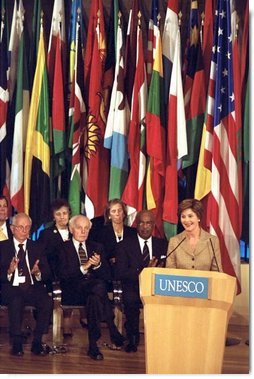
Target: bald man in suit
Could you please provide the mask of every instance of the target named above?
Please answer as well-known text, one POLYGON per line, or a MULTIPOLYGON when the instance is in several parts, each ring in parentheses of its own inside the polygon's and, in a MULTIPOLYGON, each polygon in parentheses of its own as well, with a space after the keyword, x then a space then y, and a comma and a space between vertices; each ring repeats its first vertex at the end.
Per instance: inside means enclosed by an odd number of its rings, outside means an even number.
POLYGON ((163 267, 165 263, 166 252, 167 248, 167 240, 158 238, 152 236, 155 224, 155 220, 152 212, 148 210, 143 210, 138 213, 136 217, 137 231, 134 235, 125 238, 124 240, 117 244, 116 253, 116 277, 122 282, 124 308, 126 320, 125 326, 128 343, 125 349, 126 352, 136 352, 139 342, 139 320, 141 301, 139 291, 139 275, 144 268, 149 266, 150 267, 159 265, 163 267))

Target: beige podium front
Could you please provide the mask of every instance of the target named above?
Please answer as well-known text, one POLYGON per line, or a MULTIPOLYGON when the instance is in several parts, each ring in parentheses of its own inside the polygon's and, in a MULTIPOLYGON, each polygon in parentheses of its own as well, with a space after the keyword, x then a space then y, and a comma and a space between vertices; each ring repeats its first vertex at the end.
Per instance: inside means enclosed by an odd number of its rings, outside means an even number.
POLYGON ((228 322, 232 312, 232 307, 236 291, 236 278, 223 273, 207 271, 158 268, 145 268, 140 275, 140 293, 144 308, 145 353, 147 374, 221 374, 228 322), (154 273, 158 274, 203 277, 209 278, 209 299, 204 299, 157 295, 153 295, 154 273))

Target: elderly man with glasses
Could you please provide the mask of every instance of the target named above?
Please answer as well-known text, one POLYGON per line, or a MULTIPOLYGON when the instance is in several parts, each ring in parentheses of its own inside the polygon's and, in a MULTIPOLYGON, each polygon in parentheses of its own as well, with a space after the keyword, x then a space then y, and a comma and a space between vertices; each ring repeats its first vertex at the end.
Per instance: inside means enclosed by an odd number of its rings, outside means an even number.
POLYGON ((33 333, 33 338, 31 352, 36 355, 46 355, 49 351, 48 347, 42 343, 42 334, 47 333, 53 307, 52 300, 48 294, 43 281, 49 279, 50 271, 40 243, 30 240, 29 237, 32 221, 29 216, 24 213, 19 213, 13 217, 11 226, 12 238, 0 242, 0 277, 2 285, 2 296, 3 304, 8 305, 9 327, 12 344, 11 354, 17 356, 23 356, 22 335, 21 329, 25 305, 35 306, 36 312, 36 324, 33 333))

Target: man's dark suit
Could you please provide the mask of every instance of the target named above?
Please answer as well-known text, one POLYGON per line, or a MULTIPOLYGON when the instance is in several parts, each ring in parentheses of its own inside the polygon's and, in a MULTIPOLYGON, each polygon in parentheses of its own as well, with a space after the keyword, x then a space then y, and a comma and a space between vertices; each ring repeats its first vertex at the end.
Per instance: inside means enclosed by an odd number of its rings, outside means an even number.
MULTIPOLYGON (((50 267, 53 281, 57 281, 58 279, 59 256, 59 252, 62 248, 62 246, 64 242, 60 233, 55 225, 53 225, 41 231, 39 236, 39 240, 43 246, 45 255, 47 256, 48 263, 50 267)), ((52 290, 52 283, 47 283, 48 291, 52 290)), ((71 234, 69 231, 69 239, 71 238, 71 234)))
MULTIPOLYGON (((6 223, 7 233, 7 239, 11 239, 13 235, 12 234, 10 227, 9 221, 7 219, 6 223)), ((1 281, 0 283, 0 306, 2 303, 2 294, 1 285, 1 281)))
MULTIPOLYGON (((110 263, 112 279, 115 279, 115 264, 111 262, 111 258, 115 258, 116 254, 116 248, 118 244, 116 240, 116 236, 111 222, 102 227, 100 230, 98 230, 96 234, 92 235, 94 237, 92 237, 94 241, 102 243, 104 247, 105 255, 106 260, 110 263)), ((123 239, 124 239, 131 236, 136 234, 136 229, 128 226, 124 224, 123 231, 123 239)), ((90 238, 90 233, 89 235, 89 240, 90 238)), ((111 289, 110 286, 109 289, 111 289)))
MULTIPOLYGON (((122 283, 124 308, 125 310, 126 322, 125 326, 128 339, 130 340, 135 339, 135 344, 139 342, 139 318, 141 302, 139 291, 139 275, 142 270, 145 267, 137 233, 136 232, 135 236, 129 237, 119 243, 116 250, 116 273, 117 277, 122 283)), ((159 261, 161 256, 166 255, 167 247, 168 244, 166 239, 160 239, 152 236, 152 256, 156 257, 159 261)))
POLYGON ((24 288, 21 286, 13 286, 14 273, 13 272, 10 282, 7 277, 7 273, 12 259, 15 255, 15 248, 13 238, 0 242, 0 277, 2 285, 2 296, 3 304, 8 305, 9 323, 10 334, 14 337, 21 337, 21 330, 24 307, 26 305, 30 305, 36 307, 37 313, 36 326, 34 332, 34 337, 40 339, 43 333, 47 333, 53 305, 52 300, 48 295, 45 287, 44 280, 48 280, 50 275, 50 271, 46 260, 43 256, 43 251, 41 245, 37 242, 31 240, 27 240, 26 248, 29 260, 30 270, 32 269, 36 261, 39 260, 39 266, 42 277, 42 281, 36 280, 35 275, 32 276, 34 284, 24 288))
POLYGON ((111 305, 108 298, 106 287, 106 281, 110 280, 110 269, 108 264, 104 257, 104 250, 101 244, 91 241, 86 241, 86 248, 89 258, 95 252, 99 253, 101 257, 101 264, 97 269, 89 268, 88 273, 84 275, 80 269, 80 262, 72 239, 63 243, 63 248, 60 254, 59 269, 60 284, 62 292, 62 304, 67 305, 86 305, 88 328, 88 332, 90 348, 94 347, 101 334, 100 329, 100 323, 103 319, 107 322, 112 342, 118 343, 119 333, 116 328, 113 319, 114 317, 111 305))

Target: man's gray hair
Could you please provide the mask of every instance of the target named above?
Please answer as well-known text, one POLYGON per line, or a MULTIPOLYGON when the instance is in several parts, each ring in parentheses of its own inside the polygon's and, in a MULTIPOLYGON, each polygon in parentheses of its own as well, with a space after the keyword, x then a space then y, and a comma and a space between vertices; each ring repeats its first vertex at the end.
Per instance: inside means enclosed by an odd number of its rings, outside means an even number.
POLYGON ((32 220, 29 215, 25 214, 27 213, 20 212, 20 213, 15 214, 12 219, 12 225, 15 225, 16 220, 21 217, 25 217, 29 220, 31 225, 32 225, 32 220))
POLYGON ((70 218, 69 223, 69 225, 71 228, 75 226, 76 222, 77 219, 81 217, 82 218, 84 218, 88 220, 89 222, 90 230, 92 226, 92 223, 88 217, 84 215, 80 214, 79 214, 77 215, 76 215, 70 218))

